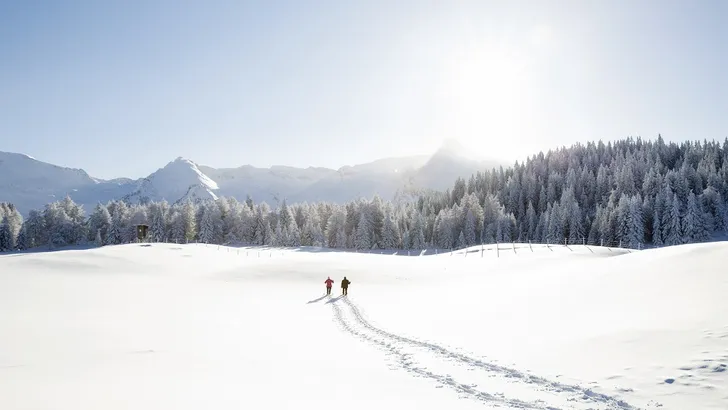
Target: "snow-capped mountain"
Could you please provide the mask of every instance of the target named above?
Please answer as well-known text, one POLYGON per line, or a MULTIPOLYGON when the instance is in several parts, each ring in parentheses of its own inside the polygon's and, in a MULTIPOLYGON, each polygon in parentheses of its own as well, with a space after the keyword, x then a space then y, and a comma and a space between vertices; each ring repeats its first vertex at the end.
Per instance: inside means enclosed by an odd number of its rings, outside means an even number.
POLYGON ((164 167, 156 171, 148 177, 141 179, 137 189, 122 198, 129 202, 145 202, 165 199, 171 202, 178 202, 187 200, 210 199, 218 199, 215 191, 219 190, 218 184, 201 171, 195 162, 179 157, 164 167))
POLYGON ((119 197, 134 189, 136 182, 128 179, 119 179, 111 181, 105 181, 94 178, 81 169, 68 168, 50 164, 37 160, 27 155, 14 153, 0 152, 0 201, 13 203, 25 215, 30 209, 41 208, 47 203, 62 199, 67 194, 80 203, 87 204, 95 204, 97 200, 104 201, 119 197))
POLYGON ((342 202, 362 197, 370 197, 377 194, 386 199, 391 199, 399 192, 422 188, 443 190, 451 186, 457 177, 468 177, 477 171, 500 165, 492 161, 475 161, 468 159, 458 144, 448 141, 432 156, 426 155, 383 159, 364 164, 343 167, 338 170, 318 167, 299 168, 283 166, 260 168, 247 165, 236 168, 215 168, 198 164, 188 159, 178 158, 146 177, 136 180, 125 178, 106 180, 95 178, 80 169, 66 168, 42 162, 23 154, 0 152, 0 201, 13 203, 25 215, 32 209, 40 209, 50 202, 61 199, 66 195, 89 210, 99 202, 122 199, 132 203, 164 200, 175 203, 187 200, 215 199, 219 197, 234 197, 241 201, 250 195, 256 202, 265 201, 273 206, 284 199, 291 203, 305 201, 322 201, 342 202))
POLYGON ((84 171, 79 169, 66 168, 42 162, 23 154, 0 152, 0 193, 17 188, 21 188, 37 194, 47 194, 51 198, 54 191, 58 189, 71 189, 96 184, 95 180, 84 171))

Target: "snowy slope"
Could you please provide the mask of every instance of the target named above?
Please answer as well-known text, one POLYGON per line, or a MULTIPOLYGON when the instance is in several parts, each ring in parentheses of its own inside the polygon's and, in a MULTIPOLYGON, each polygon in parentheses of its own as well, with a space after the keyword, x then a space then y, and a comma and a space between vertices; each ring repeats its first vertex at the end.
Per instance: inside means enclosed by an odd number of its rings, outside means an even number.
POLYGON ((494 250, 417 257, 283 250, 238 249, 197 245, 130 245, 40 254, 0 255, 0 409, 241 409, 311 409, 329 405, 358 409, 387 408, 447 409, 513 408, 540 409, 725 409, 728 405, 728 278, 723 271, 728 242, 633 252, 605 248, 524 246, 494 250), (323 282, 328 274, 338 283, 345 274, 352 282, 349 298, 323 296, 323 282))

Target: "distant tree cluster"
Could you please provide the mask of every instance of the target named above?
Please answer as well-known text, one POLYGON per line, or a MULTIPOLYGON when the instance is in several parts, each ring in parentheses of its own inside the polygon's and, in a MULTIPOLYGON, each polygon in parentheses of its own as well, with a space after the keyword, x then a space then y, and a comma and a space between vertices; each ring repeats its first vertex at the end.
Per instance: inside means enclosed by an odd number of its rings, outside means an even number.
POLYGON ((12 204, 0 202, 0 251, 11 250, 17 248, 17 240, 23 224, 23 220, 22 216, 12 204))
MULTIPOLYGON (((486 222, 483 241, 532 241, 544 243, 562 242, 618 245, 635 248, 643 244, 661 246, 705 241, 717 234, 724 234, 728 229, 728 140, 722 142, 691 142, 666 144, 660 135, 654 143, 631 138, 612 143, 591 143, 539 154, 511 168, 480 172, 467 181, 459 178, 445 196, 425 196, 420 198, 419 209, 440 209, 437 217, 441 220, 454 217, 457 225, 455 231, 462 230, 468 245, 472 243, 472 227, 464 213, 478 208, 475 204, 498 203, 503 218, 486 222)), ((424 216, 431 219, 431 211, 426 211, 424 216)))
POLYGON ((411 200, 385 201, 375 195, 371 200, 360 199, 343 204, 319 203, 287 204, 285 200, 273 210, 266 202, 256 203, 249 197, 243 202, 230 198, 169 205, 166 201, 132 205, 119 200, 97 205, 86 219, 83 209, 69 198, 49 204, 42 210, 32 210, 25 221, 11 204, 0 204, 0 249, 24 249, 44 246, 55 247, 92 242, 100 245, 129 243, 136 239, 136 224, 147 224, 151 241, 184 243, 193 242, 279 246, 283 247, 312 246, 347 249, 450 249, 495 242, 530 241, 541 243, 583 243, 636 248, 645 244, 660 246, 704 241, 728 229, 728 139, 721 145, 716 142, 665 144, 660 136, 654 143, 631 138, 613 143, 591 143, 539 154, 510 168, 479 172, 467 180, 460 178, 445 192, 421 192, 411 200))
POLYGON ((376 248, 423 248, 426 244, 425 235, 426 223, 411 203, 396 207, 376 196, 371 201, 360 200, 341 205, 326 203, 288 205, 285 201, 274 212, 266 202, 256 203, 249 197, 244 203, 230 198, 170 205, 164 202, 130 205, 122 201, 112 201, 106 204, 98 204, 86 219, 83 209, 69 198, 47 205, 43 211, 32 210, 26 221, 18 227, 16 247, 22 249, 48 245, 53 248, 82 243, 94 242, 99 245, 128 243, 137 240, 136 226, 143 223, 149 226, 148 234, 151 241, 184 243, 194 241, 220 244, 224 243, 289 247, 304 246, 369 249, 376 248))

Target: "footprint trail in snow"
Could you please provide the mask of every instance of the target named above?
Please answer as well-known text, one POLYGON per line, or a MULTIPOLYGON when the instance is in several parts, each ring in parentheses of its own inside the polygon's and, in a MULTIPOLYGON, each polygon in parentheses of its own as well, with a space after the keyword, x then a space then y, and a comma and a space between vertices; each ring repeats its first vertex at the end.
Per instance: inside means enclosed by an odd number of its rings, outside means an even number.
POLYGON ((377 328, 365 318, 358 307, 346 297, 327 300, 332 307, 335 320, 343 330, 362 340, 383 350, 394 357, 398 366, 416 376, 428 379, 436 383, 436 387, 447 387, 458 392, 460 396, 480 401, 484 404, 510 409, 584 410, 588 409, 609 410, 613 409, 628 410, 637 408, 615 397, 596 392, 588 388, 556 382, 450 350, 437 344, 406 337, 377 328))

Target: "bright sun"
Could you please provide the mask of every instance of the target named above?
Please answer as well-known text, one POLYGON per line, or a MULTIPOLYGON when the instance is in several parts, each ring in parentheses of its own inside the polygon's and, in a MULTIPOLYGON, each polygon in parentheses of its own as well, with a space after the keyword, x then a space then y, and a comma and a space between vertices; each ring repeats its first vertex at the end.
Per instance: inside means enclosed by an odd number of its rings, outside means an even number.
POLYGON ((448 132, 482 154, 486 154, 490 151, 509 151, 508 145, 512 145, 512 139, 519 135, 519 112, 526 96, 525 77, 525 66, 516 56, 504 49, 481 47, 469 47, 457 51, 448 66, 445 92, 449 123, 448 132))

